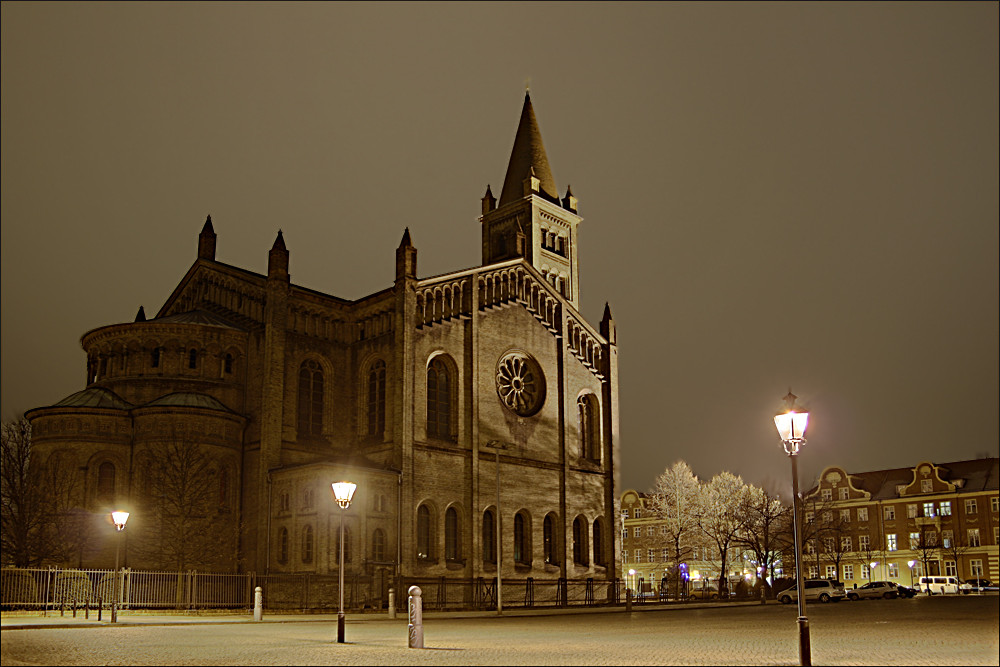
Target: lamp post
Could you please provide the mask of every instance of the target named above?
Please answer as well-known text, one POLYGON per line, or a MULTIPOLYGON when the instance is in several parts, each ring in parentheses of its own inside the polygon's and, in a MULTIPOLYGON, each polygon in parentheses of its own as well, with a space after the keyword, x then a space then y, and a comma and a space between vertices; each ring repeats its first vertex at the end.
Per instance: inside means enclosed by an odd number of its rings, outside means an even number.
POLYGON ((119 595, 118 589, 121 536, 130 514, 127 512, 118 510, 111 513, 112 520, 115 526, 117 534, 116 541, 116 552, 114 576, 113 591, 113 596, 111 608, 111 623, 117 623, 117 607, 119 595))
POLYGON ((345 643, 344 587, 344 513, 349 507, 357 485, 348 481, 332 483, 332 490, 335 500, 341 509, 339 549, 339 600, 338 623, 338 643, 345 643))
POLYGON ((505 443, 497 440, 491 440, 485 444, 488 447, 494 449, 495 455, 496 481, 496 500, 495 537, 497 561, 497 614, 502 615, 502 580, 501 576, 502 562, 502 542, 501 525, 500 502, 500 477, 499 454, 500 450, 507 450, 509 446, 505 443))
POLYGON ((879 563, 876 561, 872 561, 870 564, 871 571, 869 579, 870 583, 871 582, 875 581, 875 570, 879 563))
POLYGON ((801 447, 806 443, 805 434, 808 422, 808 412, 795 405, 796 396, 789 391, 784 399, 787 407, 785 412, 774 417, 774 421, 785 450, 791 461, 793 492, 793 527, 797 591, 800 664, 806 666, 811 665, 811 653, 808 620, 806 616, 804 581, 801 559, 802 555, 800 517, 798 491, 797 458, 801 447))
POLYGON ((911 561, 908 561, 908 565, 910 573, 910 579, 911 583, 910 588, 914 587, 913 586, 913 569, 917 561, 913 560, 909 560, 911 561))

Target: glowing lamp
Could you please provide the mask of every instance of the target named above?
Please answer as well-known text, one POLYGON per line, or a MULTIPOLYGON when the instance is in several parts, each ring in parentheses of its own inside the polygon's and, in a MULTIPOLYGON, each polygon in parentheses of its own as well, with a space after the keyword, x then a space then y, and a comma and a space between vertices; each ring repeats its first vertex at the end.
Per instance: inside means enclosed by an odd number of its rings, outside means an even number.
POLYGON ((115 511, 111 513, 112 519, 117 531, 122 531, 125 527, 127 521, 130 515, 130 512, 120 511, 115 511))
POLYGON ((357 485, 351 482, 343 481, 334 483, 331 485, 334 498, 338 504, 343 509, 348 509, 356 489, 357 485))

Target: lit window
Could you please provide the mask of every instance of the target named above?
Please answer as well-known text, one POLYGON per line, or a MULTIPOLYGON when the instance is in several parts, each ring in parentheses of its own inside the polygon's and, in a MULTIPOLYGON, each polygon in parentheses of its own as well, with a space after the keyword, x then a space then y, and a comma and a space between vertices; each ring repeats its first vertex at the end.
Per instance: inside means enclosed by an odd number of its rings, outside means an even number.
POLYGON ((825 488, 821 490, 821 497, 823 501, 832 501, 832 489, 825 488))
POLYGON ((852 539, 849 535, 841 538, 841 552, 848 552, 852 551, 852 539))
POLYGON ((827 579, 836 579, 837 575, 837 565, 826 565, 826 575, 827 579))
POLYGON ((936 547, 938 542, 938 537, 937 532, 933 531, 928 531, 923 536, 925 540, 928 547, 936 547))
POLYGON ((859 569, 860 579, 865 580, 869 579, 869 567, 862 565, 859 569))
POLYGON ((849 489, 845 487, 846 488, 840 488, 839 491, 839 499, 841 500, 845 500, 849 499, 849 489))
POLYGON ((940 516, 950 516, 952 512, 951 507, 951 501, 940 501, 939 506, 940 516))
POLYGON ((994 513, 998 513, 1000 510, 1000 497, 995 496, 991 498, 991 511, 994 513))
POLYGON ((859 522, 868 522, 868 507, 861 507, 857 509, 857 516, 859 522))
POLYGON ((850 509, 845 509, 840 511, 840 521, 846 523, 851 522, 850 509))
POLYGON ((884 516, 885 520, 889 521, 895 519, 895 510, 894 506, 888 506, 884 508, 884 516))
POLYGON ((979 528, 974 528, 972 529, 968 529, 968 547, 977 547, 981 546, 979 528))
POLYGON ((965 510, 967 514, 977 514, 977 500, 973 498, 971 499, 965 499, 965 510))
POLYGON ((888 551, 893 551, 897 550, 897 537, 895 533, 891 533, 886 535, 886 547, 888 551))
POLYGON ((946 549, 951 548, 952 543, 953 539, 953 532, 950 530, 943 530, 942 533, 942 546, 946 549))
POLYGON ((907 518, 916 518, 918 515, 918 504, 908 504, 906 508, 907 510, 907 518))
POLYGON ((921 544, 920 533, 916 532, 911 532, 909 535, 910 549, 913 550, 919 549, 921 544))
POLYGON ((928 517, 935 517, 935 502, 927 502, 923 504, 923 516, 928 517))
POLYGON ((809 524, 813 523, 815 519, 815 516, 813 512, 810 511, 805 513, 805 521, 808 525, 809 524))
POLYGON ((819 572, 818 567, 814 565, 810 565, 808 569, 809 574, 809 578, 812 579, 818 578, 818 574, 819 572))
POLYGON ((898 578, 899 574, 898 563, 889 563, 888 570, 888 576, 891 578, 898 578))
POLYGON ((869 549, 870 543, 870 539, 869 535, 859 535, 859 550, 865 551, 869 549))

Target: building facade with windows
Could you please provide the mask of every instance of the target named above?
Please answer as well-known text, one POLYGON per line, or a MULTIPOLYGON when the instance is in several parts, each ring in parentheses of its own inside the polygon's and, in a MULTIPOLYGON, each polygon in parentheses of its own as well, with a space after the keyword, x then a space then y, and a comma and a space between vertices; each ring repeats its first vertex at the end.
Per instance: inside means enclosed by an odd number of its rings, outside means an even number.
MULTIPOLYGON (((262 274, 216 260, 217 235, 210 217, 200 233, 196 259, 155 317, 101 327, 83 334, 87 376, 85 389, 55 404, 29 411, 35 451, 51 470, 77 476, 66 505, 98 518, 116 506, 132 507, 126 559, 132 568, 156 565, 142 541, 162 540, 168 518, 186 514, 181 504, 164 507, 178 491, 166 482, 168 460, 187 456, 195 461, 173 477, 196 476, 202 485, 193 514, 212 517, 223 543, 204 567, 274 572, 336 572, 340 520, 344 518, 347 570, 415 577, 493 578, 501 566, 504 577, 612 579, 617 571, 618 378, 615 323, 607 306, 597 327, 580 315, 577 200, 569 190, 559 199, 530 99, 526 95, 499 201, 488 186, 481 205, 482 265, 436 277, 417 277, 417 250, 407 229, 396 251, 393 286, 352 301, 292 283, 284 235, 279 231, 262 274), (330 497, 330 483, 343 478, 359 484, 351 509, 340 511, 330 497)), ((79 566, 109 566, 112 539, 93 529, 79 548, 79 566)))
MULTIPOLYGON (((681 594, 692 587, 718 586, 721 563, 718 559, 719 555, 696 530, 691 530, 688 538, 682 541, 680 563, 677 562, 674 545, 669 536, 664 520, 658 517, 652 507, 651 499, 648 494, 630 489, 623 492, 620 501, 621 532, 620 541, 621 578, 632 591, 656 592, 666 579, 671 581, 666 590, 669 595, 673 593, 672 575, 680 565, 681 581, 679 586, 681 594)), ((730 580, 736 581, 744 575, 744 565, 736 549, 732 549, 728 566, 730 580)))
POLYGON ((989 458, 938 464, 926 460, 912 467, 849 474, 841 467, 828 467, 822 472, 815 487, 803 496, 806 576, 840 579, 849 587, 872 580, 886 580, 909 586, 924 574, 956 576, 962 580, 982 577, 996 582, 1000 576, 998 553, 1000 505, 998 459, 989 458))

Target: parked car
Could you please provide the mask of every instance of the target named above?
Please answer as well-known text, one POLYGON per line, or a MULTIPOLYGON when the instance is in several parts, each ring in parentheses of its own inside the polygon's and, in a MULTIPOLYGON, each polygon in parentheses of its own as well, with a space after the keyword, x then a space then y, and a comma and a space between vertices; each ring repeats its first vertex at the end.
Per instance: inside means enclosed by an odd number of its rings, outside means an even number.
POLYGON ((965 582, 970 586, 970 592, 974 592, 995 591, 999 588, 989 580, 985 579, 970 579, 965 582))
POLYGON ((872 599, 880 598, 891 599, 897 598, 899 594, 895 584, 885 581, 874 581, 865 584, 858 588, 847 591, 847 596, 849 600, 872 599))
POLYGON ((709 587, 691 589, 689 593, 689 598, 693 600, 698 599, 703 599, 716 600, 721 597, 717 588, 709 586, 709 587))
POLYGON ((972 588, 968 583, 960 582, 955 576, 922 576, 919 580, 919 590, 932 595, 937 594, 961 593, 968 594, 972 588))
MULTIPOLYGON (((841 583, 823 579, 808 579, 804 581, 805 600, 818 600, 824 603, 832 601, 839 601, 845 598, 847 594, 841 583)), ((782 604, 787 604, 798 600, 797 585, 783 591, 777 597, 782 604)))
POLYGON ((897 590, 900 598, 913 598, 918 592, 917 590, 911 587, 906 586, 902 585, 896 585, 897 590))

